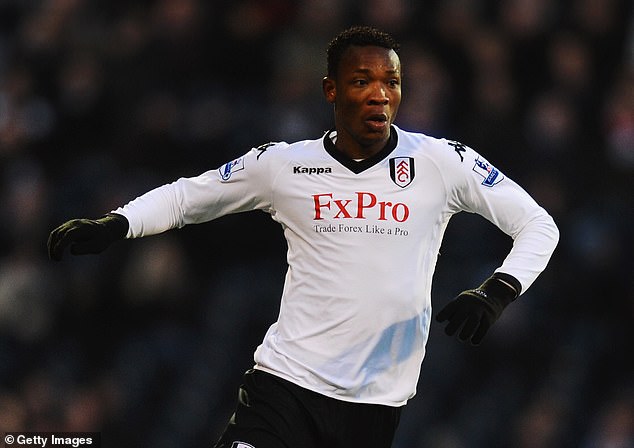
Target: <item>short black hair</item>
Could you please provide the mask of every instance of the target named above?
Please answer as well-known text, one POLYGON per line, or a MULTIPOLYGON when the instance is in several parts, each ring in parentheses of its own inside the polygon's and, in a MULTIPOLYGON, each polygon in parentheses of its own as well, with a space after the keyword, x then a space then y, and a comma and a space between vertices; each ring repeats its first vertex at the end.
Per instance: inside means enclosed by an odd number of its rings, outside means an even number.
POLYGON ((400 49, 399 43, 389 34, 376 28, 369 26, 354 26, 343 31, 331 40, 327 48, 327 75, 333 79, 336 75, 342 56, 350 46, 376 46, 391 49, 398 53, 400 49))

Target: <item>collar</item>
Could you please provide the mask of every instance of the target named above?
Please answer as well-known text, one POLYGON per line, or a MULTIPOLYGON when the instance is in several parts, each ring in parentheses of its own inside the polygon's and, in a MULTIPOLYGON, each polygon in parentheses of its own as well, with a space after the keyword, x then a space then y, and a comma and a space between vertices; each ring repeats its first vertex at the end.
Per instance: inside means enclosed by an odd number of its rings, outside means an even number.
POLYGON ((329 130, 323 137, 323 142, 325 150, 335 159, 344 166, 356 174, 358 174, 372 167, 388 156, 396 147, 398 143, 398 137, 396 129, 393 125, 391 128, 390 136, 384 147, 377 153, 365 159, 358 161, 350 158, 338 149, 336 147, 331 138, 331 135, 337 130, 333 129, 329 130))

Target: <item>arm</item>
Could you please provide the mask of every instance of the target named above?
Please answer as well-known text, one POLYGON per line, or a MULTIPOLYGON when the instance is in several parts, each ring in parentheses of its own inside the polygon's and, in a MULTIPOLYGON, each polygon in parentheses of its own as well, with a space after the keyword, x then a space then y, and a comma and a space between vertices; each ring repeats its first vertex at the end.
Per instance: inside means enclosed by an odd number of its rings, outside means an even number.
MULTIPOLYGON (((270 157, 261 157, 261 149, 253 149, 245 155, 223 165, 217 169, 208 171, 196 177, 181 179, 148 192, 113 212, 127 217, 130 225, 126 238, 134 238, 157 234, 171 229, 209 221, 228 214, 252 210, 268 210, 271 206, 269 172, 268 168, 270 157)), ((284 147, 286 144, 277 144, 276 148, 284 147)))
MULTIPOLYGON (((72 254, 100 253, 114 241, 125 238, 134 238, 157 234, 175 228, 179 228, 188 224, 205 222, 227 214, 250 210, 271 208, 268 177, 268 157, 259 157, 265 149, 258 148, 252 150, 244 156, 227 163, 216 170, 210 170, 196 177, 180 179, 172 183, 153 189, 102 218, 97 220, 77 219, 66 222, 50 233, 48 244, 50 259, 60 260, 66 247, 70 246, 72 254)), ((280 148, 287 144, 278 144, 280 148)))
POLYGON ((466 148, 463 163, 451 170, 452 204, 454 211, 466 211, 481 214, 513 239, 513 247, 499 268, 477 288, 462 292, 436 316, 439 322, 450 321, 444 331, 449 335, 454 335, 460 328, 459 339, 478 345, 490 327, 500 316, 505 308, 521 294, 527 290, 545 268, 558 242, 559 232, 551 216, 531 198, 529 194, 512 180, 507 178, 472 149, 466 148))
POLYGON ((505 177, 498 183, 490 187, 484 186, 476 179, 475 183, 473 176, 468 177, 469 182, 461 191, 462 196, 461 201, 463 210, 481 215, 488 220, 513 239, 513 246, 502 263, 494 272, 507 274, 515 278, 519 287, 518 295, 526 291, 546 267, 558 243, 559 237, 559 231, 552 217, 521 187, 510 179, 505 177))

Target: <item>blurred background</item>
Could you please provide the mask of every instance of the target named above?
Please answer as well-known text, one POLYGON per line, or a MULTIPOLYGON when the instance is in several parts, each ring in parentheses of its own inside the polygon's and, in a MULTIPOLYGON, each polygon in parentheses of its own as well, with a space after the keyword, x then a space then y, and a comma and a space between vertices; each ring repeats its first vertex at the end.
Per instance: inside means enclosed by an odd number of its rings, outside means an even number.
MULTIPOLYGON (((332 112, 320 95, 327 43, 337 32, 352 24, 372 24, 392 32, 402 44, 404 97, 397 123, 401 128, 458 140, 473 147, 526 189, 553 215, 561 230, 561 242, 547 270, 521 299, 510 307, 479 348, 464 347, 433 324, 417 394, 404 413, 394 448, 545 448, 634 448, 633 318, 634 301, 634 21, 628 0, 369 0, 365 1, 315 0, 134 0, 102 2, 74 0, 0 0, 0 431, 101 431, 105 447, 211 447, 231 414, 242 373, 252 365, 252 353, 277 314, 285 266, 285 245, 278 225, 258 211, 148 238, 117 243, 101 256, 67 257, 60 263, 48 262, 45 243, 50 230, 70 218, 99 216, 161 184, 212 169, 267 141, 319 138, 332 124, 332 112)), ((475 286, 499 264, 512 243, 481 218, 460 213, 450 222, 439 260, 433 294, 436 310, 461 290, 475 286)))

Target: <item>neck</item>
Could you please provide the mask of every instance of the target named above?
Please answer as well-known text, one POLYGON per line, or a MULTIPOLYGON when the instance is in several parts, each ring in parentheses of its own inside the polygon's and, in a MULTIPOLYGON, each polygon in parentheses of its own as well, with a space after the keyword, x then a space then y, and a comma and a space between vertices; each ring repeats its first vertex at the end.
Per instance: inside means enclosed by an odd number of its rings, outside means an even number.
POLYGON ((355 140, 345 133, 338 132, 335 147, 341 152, 351 159, 361 160, 366 159, 380 152, 387 144, 390 140, 391 135, 390 134, 385 138, 368 144, 364 144, 355 140))
POLYGON ((370 156, 366 156, 367 152, 363 152, 361 160, 355 160, 356 158, 337 148, 335 142, 339 140, 339 135, 333 136, 336 130, 334 129, 326 133, 323 138, 324 148, 331 156, 353 172, 358 174, 379 162, 389 155, 396 147, 398 143, 398 133, 392 128, 389 139, 385 143, 383 147, 377 152, 370 156))

